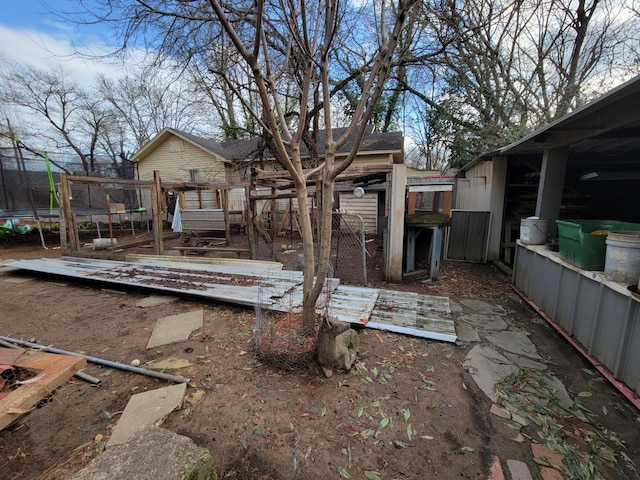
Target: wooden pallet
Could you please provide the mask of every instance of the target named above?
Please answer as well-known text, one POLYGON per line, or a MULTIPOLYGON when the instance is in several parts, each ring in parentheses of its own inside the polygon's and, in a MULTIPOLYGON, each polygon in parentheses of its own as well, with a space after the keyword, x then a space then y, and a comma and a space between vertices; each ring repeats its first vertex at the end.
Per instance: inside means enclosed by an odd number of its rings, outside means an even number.
MULTIPOLYGON (((13 366, 36 371, 36 376, 26 381, 16 389, 0 400, 0 430, 4 429, 19 417, 35 408, 39 401, 51 394, 58 387, 80 370, 86 367, 85 357, 38 352, 23 353, 13 362, 13 366)), ((1 346, 0 350, 10 350, 1 346)))

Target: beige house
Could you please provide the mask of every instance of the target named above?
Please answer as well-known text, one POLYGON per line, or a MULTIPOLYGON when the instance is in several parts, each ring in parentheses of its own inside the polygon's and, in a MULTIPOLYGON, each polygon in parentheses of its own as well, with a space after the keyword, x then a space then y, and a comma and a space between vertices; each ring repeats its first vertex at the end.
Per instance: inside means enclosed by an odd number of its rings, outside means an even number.
MULTIPOLYGON (((365 134, 356 157, 350 167, 342 176, 348 179, 335 185, 339 200, 338 208, 362 217, 366 233, 372 235, 380 234, 386 229, 393 234, 388 237, 387 261, 388 277, 393 281, 400 281, 402 274, 403 239, 405 204, 407 184, 407 168, 404 164, 404 138, 401 132, 374 132, 370 129, 365 134)), ((132 157, 141 180, 152 180, 154 171, 158 171, 163 182, 195 182, 231 186, 248 181, 251 167, 258 166, 265 170, 283 170, 282 166, 277 163, 260 138, 254 138, 219 142, 178 131, 170 128, 165 128, 153 139, 132 157)), ((337 161, 346 158, 354 144, 347 142, 338 153, 337 161)), ((230 192, 231 203, 244 201, 244 191, 230 192)), ((318 156, 322 158, 323 132, 320 132, 318 156)), ((339 136, 342 129, 334 129, 334 135, 339 136)), ((200 208, 214 207, 218 205, 201 205, 200 208)))

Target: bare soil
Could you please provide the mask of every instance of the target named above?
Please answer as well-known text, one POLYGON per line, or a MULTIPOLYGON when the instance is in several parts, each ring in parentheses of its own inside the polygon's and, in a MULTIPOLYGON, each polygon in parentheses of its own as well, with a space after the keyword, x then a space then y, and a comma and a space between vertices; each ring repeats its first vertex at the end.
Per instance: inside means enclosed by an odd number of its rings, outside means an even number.
MULTIPOLYGON (((530 443, 542 438, 535 424, 523 428, 525 442, 515 442, 497 428, 489 411, 491 404, 462 365, 471 343, 457 345, 364 329, 360 331, 361 354, 354 370, 325 379, 317 365, 299 372, 278 371, 260 362, 251 351, 255 314, 252 309, 185 298, 143 310, 135 304, 150 293, 138 290, 105 288, 99 283, 84 284, 43 275, 24 283, 9 283, 0 275, 0 334, 127 364, 138 358, 142 363, 173 356, 189 360, 193 366, 170 372, 192 378, 185 404, 166 419, 164 427, 187 436, 212 453, 219 479, 305 479, 350 478, 414 479, 486 479, 492 457, 525 461, 536 478, 538 469, 531 456, 530 443), (195 309, 204 309, 204 327, 186 342, 145 350, 149 337, 157 318, 195 309)), ((89 363, 86 372, 102 380, 98 387, 74 378, 50 394, 40 405, 0 433, 0 479, 64 479, 98 455, 132 394, 168 385, 163 381, 89 363)), ((640 465, 640 414, 509 288, 509 278, 492 265, 443 261, 439 280, 431 283, 419 274, 399 285, 384 285, 378 258, 372 261, 369 285, 451 297, 454 302, 469 297, 504 306, 512 323, 527 332, 553 371, 576 399, 582 391, 592 395, 578 398, 600 426, 611 435, 602 441, 617 453, 623 452, 631 461, 605 462, 603 478, 611 480, 637 478, 633 465, 640 465)), ((0 259, 60 256, 56 236, 47 237, 48 250, 43 249, 36 234, 0 243, 0 259)), ((566 437, 583 449, 591 448, 586 439, 594 427, 572 419, 565 422, 566 437)))

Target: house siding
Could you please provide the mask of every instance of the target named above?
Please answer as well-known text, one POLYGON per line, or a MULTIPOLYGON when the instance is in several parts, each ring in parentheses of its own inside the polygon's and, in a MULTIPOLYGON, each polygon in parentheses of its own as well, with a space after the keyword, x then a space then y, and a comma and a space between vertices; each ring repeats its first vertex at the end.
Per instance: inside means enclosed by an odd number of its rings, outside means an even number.
MULTIPOLYGON (((358 198, 350 193, 340 193, 340 210, 358 215, 363 218, 365 233, 371 235, 377 235, 377 230, 378 204, 377 205, 378 193, 366 193, 362 198, 358 198)), ((349 223, 353 230, 358 231, 361 226, 349 223)))
POLYGON ((152 180, 154 170, 159 171, 162 181, 190 181, 190 170, 199 170, 199 182, 213 182, 222 183, 233 180, 227 176, 232 173, 227 171, 223 162, 220 158, 174 136, 170 136, 147 157, 140 161, 138 167, 141 180, 152 180), (182 149, 177 148, 177 142, 181 142, 182 149))

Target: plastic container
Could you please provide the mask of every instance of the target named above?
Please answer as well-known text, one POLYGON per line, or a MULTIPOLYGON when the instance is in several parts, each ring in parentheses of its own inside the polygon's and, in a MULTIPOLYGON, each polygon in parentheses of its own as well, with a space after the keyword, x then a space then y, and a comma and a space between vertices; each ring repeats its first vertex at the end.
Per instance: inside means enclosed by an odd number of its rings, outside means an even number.
POLYGON ((549 219, 534 217, 529 217, 521 220, 520 225, 520 240, 523 244, 536 245, 542 245, 546 243, 547 237, 549 230, 549 219))
POLYGON ((555 220, 558 227, 559 247, 559 254, 562 259, 582 269, 596 271, 604 271, 605 265, 607 232, 612 231, 640 231, 640 224, 607 220, 555 220))
POLYGON ((640 275, 640 232, 634 231, 610 231, 606 241, 605 276, 610 280, 627 285, 636 284, 640 275))
POLYGON ((93 239, 93 246, 94 250, 102 250, 109 249, 109 248, 117 246, 117 238, 100 238, 98 239, 93 239))

